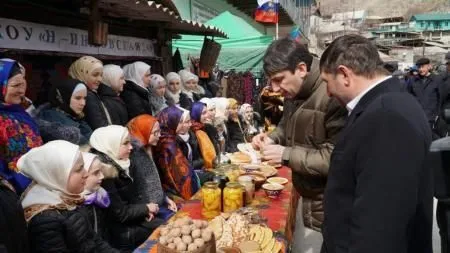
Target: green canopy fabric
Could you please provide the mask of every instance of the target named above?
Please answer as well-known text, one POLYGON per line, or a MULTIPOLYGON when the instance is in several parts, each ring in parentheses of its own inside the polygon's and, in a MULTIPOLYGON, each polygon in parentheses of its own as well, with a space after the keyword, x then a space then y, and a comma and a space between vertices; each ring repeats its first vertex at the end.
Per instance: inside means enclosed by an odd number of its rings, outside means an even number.
MULTIPOLYGON (((223 39, 219 38, 214 40, 222 45, 218 61, 220 68, 225 70, 234 69, 237 71, 245 71, 249 70, 254 73, 262 71, 262 60, 265 52, 269 44, 273 41, 273 37, 264 35, 244 20, 227 11, 214 18, 205 23, 208 25, 212 25, 221 29, 228 35, 229 39, 223 39)), ((204 36, 183 35, 181 39, 177 40, 173 40, 172 46, 173 50, 179 49, 184 64, 186 65, 188 56, 199 56, 203 44, 204 36)))

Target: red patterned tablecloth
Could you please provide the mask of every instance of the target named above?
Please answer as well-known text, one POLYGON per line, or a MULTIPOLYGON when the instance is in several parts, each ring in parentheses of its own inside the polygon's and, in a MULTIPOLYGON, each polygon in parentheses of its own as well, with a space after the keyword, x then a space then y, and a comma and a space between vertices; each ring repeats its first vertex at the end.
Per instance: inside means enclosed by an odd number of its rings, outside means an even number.
MULTIPOLYGON (((284 248, 283 253, 292 240, 293 226, 295 223, 295 206, 293 206, 292 185, 292 181, 291 170, 286 167, 281 167, 278 171, 278 176, 287 178, 289 180, 278 199, 274 199, 268 198, 263 190, 261 189, 255 193, 255 198, 250 206, 257 208, 260 212, 260 216, 267 218, 267 224, 275 233, 280 240, 284 242, 284 248)), ((183 203, 181 208, 175 217, 188 216, 194 219, 203 219, 201 212, 201 194, 197 194, 190 200, 183 203)), ((148 240, 137 249, 136 248, 135 253, 156 253, 157 251, 156 240, 159 230, 155 230, 148 240)))

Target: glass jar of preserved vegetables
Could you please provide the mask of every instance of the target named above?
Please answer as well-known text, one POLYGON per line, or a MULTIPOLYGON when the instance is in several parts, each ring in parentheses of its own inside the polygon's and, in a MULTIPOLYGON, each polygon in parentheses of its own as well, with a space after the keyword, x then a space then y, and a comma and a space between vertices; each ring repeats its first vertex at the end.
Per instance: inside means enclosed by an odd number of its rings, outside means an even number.
POLYGON ((222 203, 222 193, 220 188, 219 187, 218 183, 214 182, 207 182, 203 185, 202 190, 202 214, 204 218, 208 219, 212 219, 217 216, 220 215, 221 211, 222 203))
POLYGON ((231 212, 240 208, 243 207, 244 203, 244 199, 243 188, 239 183, 233 182, 228 182, 223 192, 223 211, 226 212, 231 212))

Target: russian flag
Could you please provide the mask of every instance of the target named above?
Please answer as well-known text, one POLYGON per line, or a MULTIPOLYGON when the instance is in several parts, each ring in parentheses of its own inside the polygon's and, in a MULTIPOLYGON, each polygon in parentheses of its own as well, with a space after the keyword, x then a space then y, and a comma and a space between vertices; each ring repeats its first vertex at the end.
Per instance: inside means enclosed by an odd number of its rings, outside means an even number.
POLYGON ((259 22, 266 23, 278 23, 278 18, 279 4, 278 0, 258 0, 258 7, 256 11, 255 12, 255 20, 259 22))

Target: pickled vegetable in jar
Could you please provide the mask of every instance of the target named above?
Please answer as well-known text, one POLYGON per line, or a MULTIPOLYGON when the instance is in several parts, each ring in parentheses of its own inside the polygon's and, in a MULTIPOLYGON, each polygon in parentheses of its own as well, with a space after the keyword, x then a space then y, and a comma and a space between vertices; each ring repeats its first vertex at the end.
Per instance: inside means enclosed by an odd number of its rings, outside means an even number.
POLYGON ((244 203, 244 199, 243 190, 242 186, 238 183, 232 182, 228 182, 223 192, 223 211, 226 212, 231 212, 243 207, 244 203))
POLYGON ((219 188, 219 184, 215 182, 207 182, 203 185, 202 190, 202 214, 204 218, 208 219, 212 219, 217 216, 221 214, 222 198, 221 189, 219 188))

